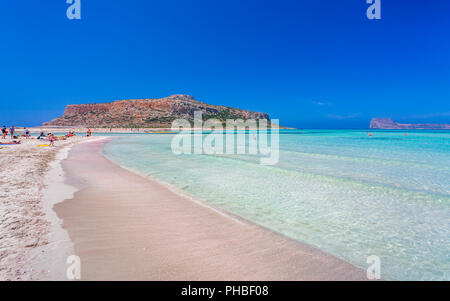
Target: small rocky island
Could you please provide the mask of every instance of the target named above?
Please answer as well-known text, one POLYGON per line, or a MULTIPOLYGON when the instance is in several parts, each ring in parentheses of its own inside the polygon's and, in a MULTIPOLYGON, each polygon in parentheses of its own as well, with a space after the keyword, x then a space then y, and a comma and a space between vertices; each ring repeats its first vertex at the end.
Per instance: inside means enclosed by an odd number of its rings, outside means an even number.
POLYGON ((372 129, 403 129, 407 130, 416 129, 443 130, 450 130, 450 124, 402 124, 394 122, 391 118, 374 118, 371 120, 370 127, 372 129))

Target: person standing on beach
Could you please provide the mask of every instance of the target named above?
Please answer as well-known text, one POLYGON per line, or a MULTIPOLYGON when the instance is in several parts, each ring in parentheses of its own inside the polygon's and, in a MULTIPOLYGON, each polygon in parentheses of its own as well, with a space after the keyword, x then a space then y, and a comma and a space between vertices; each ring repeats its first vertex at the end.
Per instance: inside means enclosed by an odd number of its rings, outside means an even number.
POLYGON ((25 136, 27 139, 30 138, 29 133, 30 135, 30 131, 26 128, 25 129, 25 136))
POLYGON ((11 140, 12 138, 13 140, 15 131, 15 126, 13 125, 10 129, 11 140))
POLYGON ((49 141, 50 141, 49 146, 50 147, 55 146, 54 143, 55 139, 56 140, 54 135, 51 133, 50 133, 48 137, 49 141))
POLYGON ((87 135, 87 137, 90 137, 92 134, 91 130, 92 129, 88 128, 87 135))
POLYGON ((6 139, 6 137, 8 133, 7 128, 6 130, 6 126, 3 126, 2 131, 2 139, 6 139))

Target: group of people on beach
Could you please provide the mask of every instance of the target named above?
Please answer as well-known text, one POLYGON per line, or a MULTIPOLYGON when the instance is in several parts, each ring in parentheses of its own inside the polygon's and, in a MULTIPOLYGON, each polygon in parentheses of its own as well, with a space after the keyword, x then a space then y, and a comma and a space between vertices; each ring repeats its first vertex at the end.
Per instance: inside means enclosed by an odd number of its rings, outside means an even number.
POLYGON ((71 137, 76 136, 75 132, 73 131, 69 131, 69 133, 60 137, 56 137, 53 133, 50 133, 46 135, 45 134, 44 132, 41 132, 39 136, 35 139, 42 140, 48 140, 49 142, 49 147, 55 146, 54 143, 55 141, 62 140, 66 140, 71 137))
MULTIPOLYGON (((36 138, 31 138, 29 129, 26 127, 21 135, 17 135, 15 126, 12 126, 8 129, 5 125, 2 128, 2 139, 6 139, 9 133, 11 139, 19 139, 23 137, 27 139, 34 139, 36 138)), ((44 132, 41 132, 39 136, 35 139, 40 140, 44 140, 49 141, 49 147, 54 146, 55 141, 60 140, 65 140, 76 135, 74 131, 69 131, 69 133, 60 137, 57 137, 52 133, 45 134, 44 132)), ((2 145, 7 144, 20 144, 20 139, 19 141, 15 141, 2 143, 2 145)), ((92 132, 90 128, 88 128, 86 135, 88 137, 92 136, 92 132)))
POLYGON ((9 135, 7 134, 10 133, 11 137, 12 140, 14 137, 15 131, 15 127, 14 125, 9 128, 9 132, 8 130, 5 125, 2 128, 2 139, 7 139, 5 138, 9 135))
MULTIPOLYGON (((16 139, 19 137, 16 135, 16 130, 15 126, 12 126, 9 130, 5 127, 7 126, 3 126, 2 131, 2 138, 5 140, 9 133, 11 137, 11 139, 16 139)), ((24 137, 28 139, 30 138, 30 132, 28 128, 24 128, 24 133, 20 136, 23 137, 24 137)))
MULTIPOLYGON (((6 126, 4 126, 2 128, 2 139, 6 139, 9 133, 11 138, 12 139, 18 139, 19 137, 20 136, 16 135, 16 129, 14 125, 7 129, 6 126)), ((21 137, 25 137, 27 139, 31 138, 30 137, 30 132, 28 128, 24 128, 24 131, 21 137)))
POLYGON ((56 136, 55 138, 54 134, 50 133, 47 135, 44 134, 44 132, 41 132, 37 139, 39 140, 43 139, 47 139, 49 142, 49 146, 51 147, 55 146, 54 143, 56 140, 56 136))

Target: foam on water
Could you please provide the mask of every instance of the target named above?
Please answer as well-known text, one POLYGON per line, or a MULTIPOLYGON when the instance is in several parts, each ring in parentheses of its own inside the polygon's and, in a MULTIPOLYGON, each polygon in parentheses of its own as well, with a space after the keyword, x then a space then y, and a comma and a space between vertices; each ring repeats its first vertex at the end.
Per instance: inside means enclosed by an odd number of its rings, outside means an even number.
POLYGON ((282 130, 280 134, 280 162, 273 166, 261 166, 257 157, 240 155, 174 155, 171 150, 172 135, 123 135, 105 145, 104 152, 111 159, 122 166, 148 175, 182 189, 194 197, 208 204, 228 211, 298 240, 318 247, 363 268, 368 268, 367 257, 375 254, 381 258, 382 277, 386 279, 417 280, 450 280, 450 132, 409 132, 407 138, 403 132, 389 131, 375 131, 371 139, 365 131, 310 131, 282 130))

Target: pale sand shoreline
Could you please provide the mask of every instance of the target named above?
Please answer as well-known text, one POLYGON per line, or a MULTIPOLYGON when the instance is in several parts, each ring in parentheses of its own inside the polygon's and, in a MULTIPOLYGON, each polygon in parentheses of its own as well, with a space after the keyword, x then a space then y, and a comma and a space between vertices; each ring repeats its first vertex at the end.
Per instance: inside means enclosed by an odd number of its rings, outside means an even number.
MULTIPOLYGON (((53 249, 55 239, 62 237, 58 221, 51 208, 52 204, 46 201, 49 189, 44 189, 47 185, 52 184, 56 181, 56 177, 62 177, 62 171, 57 168, 59 163, 72 145, 81 142, 94 140, 99 138, 73 137, 67 140, 55 142, 56 147, 37 147, 37 145, 48 144, 48 141, 32 139, 21 139, 22 145, 1 146, 0 153, 0 210, 0 280, 33 280, 42 278, 42 268, 48 268, 45 264, 41 266, 42 258, 49 258, 48 262, 53 262, 49 250, 53 249)), ((64 190, 59 188, 52 192, 56 199, 65 199, 64 190)), ((0 143, 10 141, 10 139, 0 139, 0 143)))
MULTIPOLYGON (((92 133, 103 134, 141 134, 163 133, 172 132, 172 127, 154 128, 100 128, 90 127, 92 133)), ((73 131, 77 133, 86 133, 88 128, 89 127, 84 126, 58 127, 41 126, 39 127, 29 127, 28 130, 33 134, 38 134, 42 132, 47 133, 66 133, 73 131)), ((16 134, 20 135, 24 134, 25 128, 23 127, 16 127, 16 134)), ((294 128, 279 126, 279 129, 296 129, 294 128)), ((195 128, 194 126, 191 130, 200 131, 204 128, 195 128)))
POLYGON ((232 218, 226 213, 219 212, 176 194, 157 182, 126 170, 108 160, 101 152, 104 141, 75 145, 62 165, 68 179, 83 188, 74 194, 74 198, 54 205, 54 209, 74 244, 75 255, 81 258, 81 280, 367 280, 365 271, 311 246, 298 242, 239 218, 232 218))
MULTIPOLYGON (((110 128, 97 128, 91 127, 91 133, 110 133, 114 134, 127 133, 152 133, 167 132, 171 131, 171 128, 110 128)), ((67 133, 73 131, 77 133, 86 133, 88 128, 89 127, 75 126, 73 127, 34 127, 28 128, 30 132, 36 134, 42 132, 47 133, 51 132, 52 133, 67 133)), ((21 134, 25 131, 23 127, 18 127, 17 130, 18 133, 21 134)))

